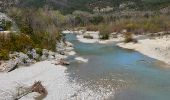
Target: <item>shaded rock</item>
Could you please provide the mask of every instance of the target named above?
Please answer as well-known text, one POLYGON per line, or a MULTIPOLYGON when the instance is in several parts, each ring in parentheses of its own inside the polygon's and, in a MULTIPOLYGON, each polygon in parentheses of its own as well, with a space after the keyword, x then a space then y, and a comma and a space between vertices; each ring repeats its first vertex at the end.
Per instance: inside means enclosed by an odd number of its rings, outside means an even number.
POLYGON ((64 51, 60 51, 59 54, 64 55, 65 55, 65 52, 64 51))
POLYGON ((46 57, 48 56, 42 55, 41 57, 41 61, 42 59, 43 61, 49 58, 46 57))
POLYGON ((6 64, 6 63, 1 61, 0 64, 0 72, 6 71, 5 70, 7 65, 6 64))
POLYGON ((37 54, 35 49, 31 49, 33 50, 27 52, 27 54, 28 54, 30 59, 37 59, 39 57, 38 54, 37 54))
POLYGON ((18 62, 19 65, 29 65, 36 62, 34 59, 36 59, 34 57, 36 57, 38 55, 36 54, 36 56, 33 57, 33 55, 31 54, 30 55, 29 54, 27 55, 27 54, 24 54, 24 53, 19 53, 19 56, 18 59, 19 61, 18 62), (32 56, 32 59, 29 56, 32 56), (29 56, 28 55, 29 55, 29 56))
POLYGON ((42 52, 41 60, 45 60, 48 59, 49 53, 50 52, 46 49, 43 49, 42 52))
POLYGON ((19 59, 10 59, 9 61, 5 62, 0 65, 0 71, 3 72, 9 72, 17 68, 18 62, 19 64, 19 59))
POLYGON ((67 48, 68 47, 73 47, 73 44, 69 42, 66 41, 67 48))
POLYGON ((55 53, 50 51, 49 52, 48 59, 55 59, 55 53))
POLYGON ((47 58, 49 54, 49 52, 47 49, 43 49, 42 54, 46 56, 47 58))
POLYGON ((59 65, 63 65, 66 66, 71 64, 63 59, 59 59, 61 60, 57 60, 52 64, 59 65))

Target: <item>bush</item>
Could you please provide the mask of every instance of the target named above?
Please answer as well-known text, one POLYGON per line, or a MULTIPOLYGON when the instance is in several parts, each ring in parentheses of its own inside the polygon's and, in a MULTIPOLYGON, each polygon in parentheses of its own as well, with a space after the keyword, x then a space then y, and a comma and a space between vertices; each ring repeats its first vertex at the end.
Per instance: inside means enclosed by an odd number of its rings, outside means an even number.
POLYGON ((112 33, 112 26, 108 25, 101 25, 100 27, 99 25, 100 35, 99 33, 100 39, 106 40, 109 39, 110 33, 112 33))
POLYGON ((108 40, 109 38, 109 34, 102 34, 104 35, 100 35, 100 39, 104 40, 108 40))
POLYGON ((86 26, 87 31, 98 31, 99 30, 97 25, 90 25, 86 26))
POLYGON ((83 38, 92 39, 93 39, 93 36, 88 35, 84 35, 83 38))
POLYGON ((0 24, 1 27, 5 30, 10 30, 12 26, 12 22, 10 21, 2 20, 0 24))
POLYGON ((23 24, 20 28, 20 31, 23 33, 28 34, 30 34, 28 35, 33 34, 33 30, 30 26, 24 25, 23 24))
POLYGON ((25 51, 26 48, 26 50, 31 48, 34 47, 34 43, 32 39, 27 35, 23 34, 21 34, 15 37, 12 37, 16 39, 12 39, 11 42, 13 42, 13 45, 15 45, 12 49, 12 51, 23 51, 21 52, 25 51))
POLYGON ((124 34, 125 38, 124 42, 127 43, 132 42, 137 43, 137 40, 135 39, 133 39, 132 33, 129 32, 124 34))
MULTIPOLYGON (((51 50, 55 51, 56 47, 56 44, 57 40, 61 39, 60 34, 61 34, 59 31, 60 27, 64 27, 64 26, 66 23, 66 19, 64 15, 63 15, 58 11, 51 10, 45 7, 46 8, 36 9, 26 8, 22 9, 18 8, 11 9, 10 8, 8 12, 11 18, 15 21, 17 25, 20 30, 20 32, 26 34, 30 37, 32 41, 36 46, 38 48, 42 48, 51 50)), ((22 49, 23 46, 18 47, 22 49)))
POLYGON ((4 60, 8 59, 8 56, 9 52, 14 51, 23 52, 27 52, 27 50, 33 47, 34 47, 34 43, 31 38, 27 35, 23 34, 9 33, 11 34, 6 35, 8 36, 4 35, 0 35, 0 54, 1 52, 0 57, 0 59, 4 59, 4 60))
POLYGON ((28 54, 26 55, 30 58, 28 59, 33 59, 33 55, 32 54, 28 54))
POLYGON ((42 49, 40 48, 35 48, 37 55, 38 53, 41 57, 43 53, 42 54, 42 49))
POLYGON ((6 21, 5 28, 3 29, 8 30, 10 30, 12 26, 12 22, 10 21, 6 21))
POLYGON ((102 22, 103 22, 104 19, 103 16, 95 16, 89 21, 93 24, 98 24, 102 22))
POLYGON ((0 60, 8 60, 9 58, 9 51, 7 50, 0 50, 0 60))
POLYGON ((126 29, 129 31, 133 31, 139 28, 137 24, 135 23, 129 23, 125 26, 125 30, 126 29))
POLYGON ((132 42, 133 39, 129 38, 125 38, 124 42, 127 43, 132 42))

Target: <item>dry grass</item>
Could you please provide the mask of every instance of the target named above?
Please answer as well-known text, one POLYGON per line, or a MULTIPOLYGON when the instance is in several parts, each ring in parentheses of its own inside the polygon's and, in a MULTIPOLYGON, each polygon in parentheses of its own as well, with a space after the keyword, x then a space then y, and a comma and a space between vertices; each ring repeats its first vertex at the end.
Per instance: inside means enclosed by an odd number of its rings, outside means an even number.
POLYGON ((163 31, 170 31, 170 16, 168 15, 157 15, 147 18, 143 17, 129 18, 122 18, 118 19, 114 22, 110 22, 106 24, 107 23, 101 23, 97 25, 90 25, 86 26, 87 30, 93 31, 99 30, 103 33, 100 34, 105 34, 109 32, 111 33, 112 32, 117 32, 121 33, 121 31, 125 29, 129 31, 127 32, 131 32, 135 34, 140 34, 155 33, 163 31))

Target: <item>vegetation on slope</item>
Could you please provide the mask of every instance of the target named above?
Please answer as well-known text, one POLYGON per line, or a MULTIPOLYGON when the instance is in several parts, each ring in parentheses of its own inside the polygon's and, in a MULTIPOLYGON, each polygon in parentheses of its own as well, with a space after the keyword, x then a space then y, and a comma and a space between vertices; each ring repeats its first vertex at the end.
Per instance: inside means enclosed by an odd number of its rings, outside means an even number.
MULTIPOLYGON (((108 39, 111 32, 120 32, 124 29, 127 29, 131 33, 138 34, 149 33, 153 33, 163 31, 170 31, 170 16, 165 14, 161 15, 158 13, 151 13, 145 12, 145 10, 158 8, 158 9, 169 5, 169 0, 156 0, 158 1, 152 0, 147 1, 145 0, 87 0, 19 0, 19 3, 15 0, 8 0, 3 7, 7 13, 16 23, 20 30, 17 35, 12 33, 6 36, 1 35, 0 44, 0 59, 7 59, 9 52, 16 51, 20 51, 25 52, 31 48, 40 48, 40 52, 43 48, 55 51, 56 47, 56 42, 61 39, 61 35, 60 30, 65 28, 80 27, 87 27, 87 30, 100 31, 100 39, 108 39), (130 8, 140 10, 139 12, 135 12, 134 10, 132 14, 117 13, 111 14, 110 13, 106 14, 94 14, 90 12, 94 7, 101 7, 110 6, 115 8, 115 12, 120 10, 119 6, 128 2, 133 2, 133 7, 131 4, 130 8), (60 11, 70 13, 72 14, 67 15, 63 15, 60 11), (60 9, 59 10, 54 9, 60 9)), ((10 30, 10 23, 3 27, 6 30, 10 30)))
MULTIPOLYGON (((15 21, 18 26, 20 30, 19 32, 15 33, 11 32, 5 33, 1 32, 0 35, 0 59, 7 59, 9 53, 15 51, 22 52, 26 52, 31 49, 34 48, 46 49, 54 51, 56 50, 56 45, 57 41, 60 41, 61 39, 60 27, 64 24, 65 18, 59 11, 54 11, 47 8, 33 9, 26 9, 28 8, 22 9, 17 8, 13 8, 9 10, 8 11, 8 15, 15 21)), ((10 31, 10 28, 8 28, 4 30, 6 30, 10 31)))
POLYGON ((128 6, 127 7, 123 9, 126 10, 126 8, 128 8, 138 10, 156 10, 161 8, 164 7, 168 6, 170 3, 170 1, 168 0, 3 0, 5 1, 1 4, 0 5, 2 5, 3 9, 8 8, 12 6, 15 6, 23 8, 27 7, 36 8, 41 8, 45 6, 48 6, 56 10, 57 9, 65 13, 71 13, 75 11, 75 10, 92 11, 96 7, 103 8, 107 6, 113 7, 115 11, 119 10, 120 5, 124 4, 128 6), (127 4, 130 3, 130 5, 127 4), (3 7, 4 6, 6 7, 3 7))

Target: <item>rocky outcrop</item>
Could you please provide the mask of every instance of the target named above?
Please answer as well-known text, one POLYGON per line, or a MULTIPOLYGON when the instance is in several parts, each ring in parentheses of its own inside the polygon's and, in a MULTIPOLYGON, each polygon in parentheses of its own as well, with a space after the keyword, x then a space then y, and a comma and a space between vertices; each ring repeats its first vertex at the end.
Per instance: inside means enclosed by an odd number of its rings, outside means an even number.
POLYGON ((36 60, 35 59, 31 59, 28 55, 29 54, 25 54, 21 52, 15 52, 9 55, 10 57, 11 58, 7 61, 1 63, 0 68, 1 73, 2 71, 5 72, 9 72, 15 69, 19 66, 27 66, 31 64, 36 62, 36 60))
POLYGON ((17 59, 10 59, 9 61, 5 62, 3 62, 0 66, 0 71, 3 72, 9 72, 17 68, 17 66, 19 62, 19 60, 17 59))
POLYGON ((38 62, 36 61, 52 60, 56 59, 56 60, 60 62, 60 64, 65 65, 69 65, 69 63, 63 60, 61 62, 61 59, 63 59, 67 57, 67 55, 70 55, 70 53, 73 49, 73 44, 69 42, 61 42, 56 45, 57 51, 58 52, 53 52, 49 50, 45 49, 42 50, 42 54, 41 55, 37 53, 37 49, 33 49, 27 52, 28 53, 18 52, 14 52, 10 54, 9 53, 9 58, 11 58, 7 61, 1 61, 0 64, 0 72, 9 72, 14 70, 19 67, 24 66, 28 66, 32 64, 38 62))

